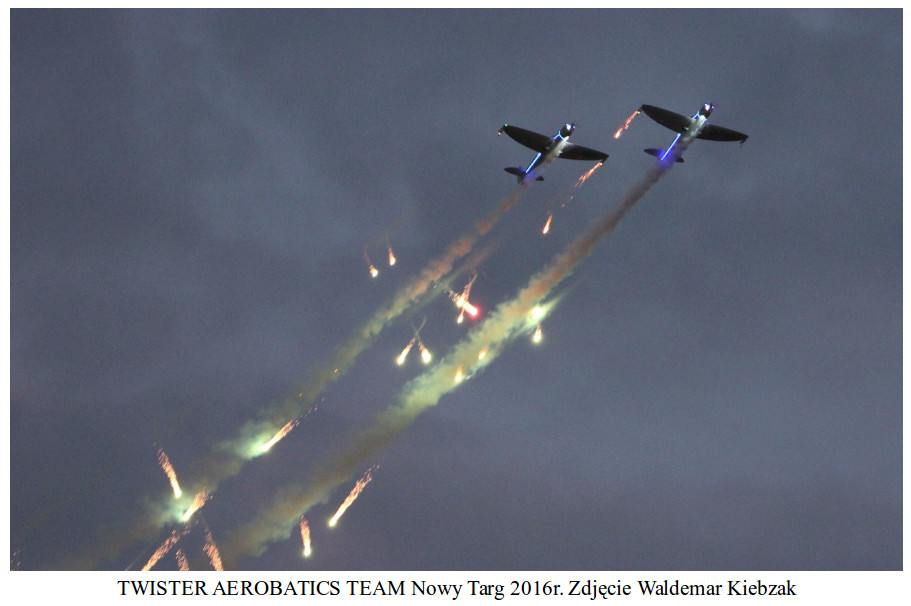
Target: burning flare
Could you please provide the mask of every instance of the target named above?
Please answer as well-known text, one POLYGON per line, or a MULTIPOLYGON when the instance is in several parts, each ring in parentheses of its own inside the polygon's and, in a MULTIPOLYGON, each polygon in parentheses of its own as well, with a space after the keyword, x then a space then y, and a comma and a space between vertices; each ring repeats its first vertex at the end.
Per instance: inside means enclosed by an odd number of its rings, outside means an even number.
POLYGON ((364 476, 358 481, 345 500, 341 505, 333 517, 329 520, 328 524, 330 527, 334 527, 338 520, 357 498, 372 479, 372 472, 375 471, 378 466, 374 466, 367 470, 364 476))
POLYGON ((533 343, 539 343, 542 339, 542 327, 539 323, 535 331, 532 339, 533 343))
POLYGON ((300 530, 302 542, 302 557, 310 557, 312 552, 310 534, 310 529, 306 518, 302 515, 300 519, 300 530))
POLYGON ((265 444, 259 449, 263 452, 267 452, 279 441, 285 437, 299 423, 299 419, 293 419, 287 423, 265 444))
POLYGON ((614 135, 614 139, 619 139, 622 133, 629 128, 630 124, 635 117, 641 113, 641 110, 637 110, 627 118, 623 126, 618 129, 614 135))
POLYGON ((158 460, 163 470, 168 477, 174 493, 175 498, 179 498, 183 495, 179 485, 176 474, 165 452, 159 446, 158 453, 158 460))
POLYGON ((396 262, 396 258, 394 255, 391 247, 389 247, 388 250, 388 256, 389 264, 390 266, 394 266, 396 262))
POLYGON ((413 337, 406 347, 402 351, 398 357, 396 361, 397 365, 402 365, 407 357, 410 351, 414 345, 416 341, 416 337, 413 337))
POLYGON ((201 508, 205 504, 209 497, 206 491, 200 491, 195 497, 190 507, 186 510, 181 519, 185 522, 189 521, 195 512, 201 508))
POLYGON ((551 222, 553 217, 553 212, 549 212, 547 220, 543 228, 542 233, 544 235, 548 234, 550 229, 551 222))

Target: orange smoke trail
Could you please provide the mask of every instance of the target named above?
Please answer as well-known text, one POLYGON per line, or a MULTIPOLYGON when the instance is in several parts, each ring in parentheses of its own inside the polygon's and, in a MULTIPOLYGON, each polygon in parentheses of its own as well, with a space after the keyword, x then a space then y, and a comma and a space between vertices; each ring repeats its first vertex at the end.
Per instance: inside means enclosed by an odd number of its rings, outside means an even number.
POLYGON ((223 571, 224 569, 220 554, 210 530, 207 527, 205 531, 206 538, 204 548, 204 550, 209 557, 211 564, 216 571, 223 571))
POLYGON ((302 556, 306 558, 312 554, 309 524, 303 514, 300 519, 300 530, 302 542, 302 556))
POLYGON ((261 452, 266 452, 272 448, 276 443, 288 435, 292 429, 298 425, 300 419, 295 419, 285 424, 268 442, 261 447, 261 452))
POLYGON ((186 527, 180 531, 174 529, 169 536, 164 542, 153 554, 147 563, 141 570, 146 571, 150 570, 155 564, 175 546, 179 539, 186 535, 189 529, 186 527))
POLYGON ((623 126, 618 129, 614 135, 614 139, 619 139, 622 133, 629 128, 630 124, 635 117, 641 113, 641 110, 637 110, 627 118, 623 126))
POLYGON ((373 468, 368 469, 364 476, 358 481, 345 500, 341 505, 333 517, 329 520, 328 524, 330 527, 334 527, 338 520, 357 498, 372 479, 372 473, 378 466, 371 467, 373 468))
POLYGON ((168 477, 174 493, 175 498, 179 498, 183 495, 179 485, 176 474, 166 454, 160 446, 158 452, 158 460, 163 470, 168 477))

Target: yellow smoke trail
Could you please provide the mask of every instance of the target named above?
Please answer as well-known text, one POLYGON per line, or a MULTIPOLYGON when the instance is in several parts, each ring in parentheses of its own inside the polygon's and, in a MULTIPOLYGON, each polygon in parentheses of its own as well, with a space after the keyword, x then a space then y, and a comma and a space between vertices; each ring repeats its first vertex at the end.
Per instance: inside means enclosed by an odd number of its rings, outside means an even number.
POLYGON ((372 479, 372 473, 378 466, 368 469, 363 477, 359 480, 328 523, 329 527, 334 527, 338 520, 353 503, 372 479))
POLYGON ((350 478, 363 462, 383 449, 413 422, 421 412, 438 403, 440 398, 460 383, 452 378, 458 374, 462 380, 468 379, 492 362, 511 340, 534 329, 555 303, 541 304, 558 284, 568 277, 599 241, 613 230, 620 221, 673 164, 676 157, 683 153, 690 141, 684 138, 670 161, 653 165, 644 177, 625 192, 615 209, 598 218, 548 265, 533 276, 513 300, 502 303, 483 321, 477 325, 438 363, 406 386, 398 401, 380 414, 373 425, 357 432, 347 447, 340 452, 332 466, 318 471, 307 485, 290 485, 280 490, 267 511, 235 532, 229 539, 227 551, 234 562, 246 555, 262 553, 270 541, 285 540, 298 518, 312 506, 323 501, 333 489, 350 478))
POLYGON ((175 498, 179 498, 182 496, 182 492, 178 482, 176 474, 170 462, 168 457, 160 446, 158 449, 158 460, 163 470, 168 477, 174 493, 175 498))
POLYGON ((220 554, 210 530, 206 527, 205 534, 205 539, 204 550, 209 557, 211 564, 216 571, 223 571, 224 569, 220 554))
POLYGON ((301 515, 300 520, 300 531, 302 543, 302 557, 310 557, 312 552, 309 525, 304 515, 301 515))

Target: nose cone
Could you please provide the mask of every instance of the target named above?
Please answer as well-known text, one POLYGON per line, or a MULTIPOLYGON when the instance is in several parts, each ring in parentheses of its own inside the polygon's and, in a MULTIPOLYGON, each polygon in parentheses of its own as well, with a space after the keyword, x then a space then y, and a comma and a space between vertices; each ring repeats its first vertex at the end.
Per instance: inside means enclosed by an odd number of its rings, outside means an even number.
POLYGON ((709 116, 715 108, 714 104, 708 103, 703 105, 703 107, 700 113, 705 117, 709 117, 709 116))
POLYGON ((561 135, 566 138, 572 135, 575 129, 574 123, 566 123, 561 130, 561 135))

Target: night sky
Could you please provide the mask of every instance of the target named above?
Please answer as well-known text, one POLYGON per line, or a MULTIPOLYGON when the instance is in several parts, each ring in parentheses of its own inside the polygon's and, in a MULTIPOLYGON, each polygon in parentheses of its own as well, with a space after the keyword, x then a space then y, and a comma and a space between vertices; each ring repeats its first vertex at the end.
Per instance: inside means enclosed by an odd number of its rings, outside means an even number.
MULTIPOLYGON (((373 570, 901 569, 902 563, 902 11, 529 11, 11 12, 10 549, 20 569, 139 569, 173 529, 183 528, 157 449, 166 451, 186 492, 229 463, 224 445, 297 400, 302 411, 318 405, 272 450, 223 474, 180 545, 193 569, 211 566, 202 548, 208 529, 227 566, 244 569, 373 570), (394 361, 417 327, 437 366, 522 288, 656 165, 642 148, 668 146, 674 134, 641 114, 618 141, 614 131, 644 102, 690 116, 707 101, 717 106, 709 122, 749 134, 746 144, 696 141, 547 299, 554 302, 536 346, 528 329, 513 335, 498 356, 371 451, 363 432, 425 372, 415 349, 401 367, 394 361), (535 153, 496 132, 506 122, 551 136, 567 121, 577 125, 573 141, 611 155, 581 188, 573 185, 594 163, 557 160, 524 190, 502 168, 527 165, 535 153), (511 196, 517 200, 423 296, 384 322, 378 335, 361 338, 363 327, 511 196), (347 472, 306 507, 314 554, 304 560, 297 523, 261 522, 269 511, 359 449, 347 472), (476 272, 470 298, 483 318, 456 325, 458 311, 444 289, 460 290, 476 272), (363 349, 307 401, 301 396, 352 342, 363 349), (373 480, 333 529, 325 524, 361 475, 374 466, 373 480), (550 208, 555 212, 549 235, 540 235, 550 208), (365 252, 381 273, 370 279, 365 252)), ((173 550, 156 567, 177 569, 173 550)))

